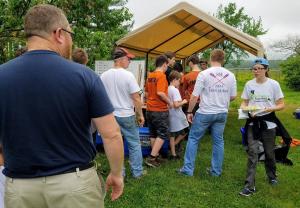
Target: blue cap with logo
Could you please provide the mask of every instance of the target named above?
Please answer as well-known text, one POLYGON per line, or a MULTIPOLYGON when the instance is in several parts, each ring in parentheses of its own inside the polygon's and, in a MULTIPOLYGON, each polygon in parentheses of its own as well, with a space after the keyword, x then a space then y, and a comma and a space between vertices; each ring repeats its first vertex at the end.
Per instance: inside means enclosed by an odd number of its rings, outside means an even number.
POLYGON ((263 58, 257 58, 253 61, 252 66, 253 66, 257 64, 260 64, 265 66, 269 66, 269 63, 267 59, 263 58))

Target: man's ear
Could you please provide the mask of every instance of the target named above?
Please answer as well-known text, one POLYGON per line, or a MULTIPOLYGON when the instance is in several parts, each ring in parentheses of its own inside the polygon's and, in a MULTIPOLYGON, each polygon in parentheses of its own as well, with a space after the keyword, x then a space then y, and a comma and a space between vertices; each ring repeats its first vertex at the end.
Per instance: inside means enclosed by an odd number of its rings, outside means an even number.
POLYGON ((62 34, 62 30, 59 28, 57 29, 53 32, 55 41, 59 43, 60 44, 62 44, 64 42, 65 38, 62 34))

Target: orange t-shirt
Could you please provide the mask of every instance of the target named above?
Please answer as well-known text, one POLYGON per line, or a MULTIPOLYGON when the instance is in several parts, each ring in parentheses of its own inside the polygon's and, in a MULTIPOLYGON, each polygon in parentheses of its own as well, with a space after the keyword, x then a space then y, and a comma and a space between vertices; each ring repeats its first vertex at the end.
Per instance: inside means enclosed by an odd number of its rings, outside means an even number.
POLYGON ((182 77, 182 86, 183 98, 187 100, 188 102, 190 99, 190 97, 192 93, 193 92, 197 77, 200 72, 201 71, 192 71, 186 74, 182 77))
POLYGON ((168 108, 167 103, 162 100, 161 99, 157 94, 157 92, 162 92, 166 94, 167 97, 168 95, 168 84, 165 73, 164 73, 160 71, 156 71, 149 73, 146 83, 146 92, 148 93, 147 100, 147 111, 168 111, 168 108))

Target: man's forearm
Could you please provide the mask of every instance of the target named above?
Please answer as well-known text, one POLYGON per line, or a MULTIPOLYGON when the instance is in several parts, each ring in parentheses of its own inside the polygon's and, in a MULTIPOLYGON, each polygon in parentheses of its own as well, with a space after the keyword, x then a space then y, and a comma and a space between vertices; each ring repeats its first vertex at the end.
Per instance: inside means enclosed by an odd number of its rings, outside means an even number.
POLYGON ((110 114, 105 116, 97 118, 92 119, 98 131, 101 135, 103 141, 105 152, 109 162, 111 170, 111 173, 116 176, 121 176, 122 172, 124 157, 123 151, 124 152, 123 142, 119 126, 115 119, 114 114, 110 114))
POLYGON ((198 98, 197 96, 191 95, 189 103, 188 111, 186 112, 192 112, 197 102, 198 98))
POLYGON ((123 146, 123 142, 121 134, 117 134, 113 137, 115 138, 105 139, 103 139, 104 149, 110 165, 111 173, 116 176, 120 176, 122 175, 122 171, 124 158, 124 153, 123 155, 124 150, 123 146))
POLYGON ((137 93, 135 93, 131 95, 135 109, 135 111, 138 117, 139 115, 139 117, 143 116, 142 107, 142 103, 140 95, 137 93))
POLYGON ((135 111, 137 115, 138 116, 143 116, 142 109, 142 103, 139 99, 138 101, 134 101, 135 111))

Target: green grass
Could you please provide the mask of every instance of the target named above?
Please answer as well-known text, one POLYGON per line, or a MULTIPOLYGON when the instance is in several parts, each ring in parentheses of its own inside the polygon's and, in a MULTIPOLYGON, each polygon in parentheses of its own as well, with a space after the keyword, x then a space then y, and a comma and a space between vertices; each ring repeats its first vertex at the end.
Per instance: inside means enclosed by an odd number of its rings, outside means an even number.
MULTIPOLYGON (((220 208, 226 207, 231 208, 237 207, 256 208, 300 208, 300 147, 292 147, 288 156, 293 161, 294 167, 286 166, 281 164, 277 164, 277 171, 279 182, 277 187, 271 187, 267 182, 263 162, 257 166, 256 183, 257 193, 252 196, 247 198, 238 196, 238 193, 243 186, 246 168, 246 154, 241 144, 241 135, 239 130, 244 124, 244 120, 237 120, 237 109, 242 99, 238 98, 231 106, 224 135, 225 145, 225 156, 222 176, 219 178, 213 178, 206 175, 205 169, 210 166, 211 152, 211 139, 207 134, 201 142, 199 147, 195 172, 193 177, 185 177, 178 174, 174 171, 182 165, 182 160, 178 161, 169 161, 156 169, 147 169, 148 175, 138 181, 131 178, 127 160, 126 159, 127 173, 127 177, 125 185, 124 193, 120 199, 114 202, 110 201, 109 197, 106 197, 106 207, 126 207, 130 208, 145 207, 188 207, 186 208, 194 207, 205 208, 209 207, 220 208)), ((276 113, 293 137, 300 139, 300 121, 293 118, 292 113, 300 104, 299 92, 295 92, 288 89, 282 84, 283 91, 285 95, 286 110, 276 113)), ((246 81, 251 79, 251 74, 248 70, 243 72, 239 71, 237 75, 238 85, 239 97, 246 81)), ((101 168, 106 174, 109 170, 106 159, 102 153, 98 158, 103 166, 101 168)), ((271 77, 283 79, 279 74, 273 73, 271 77)))

